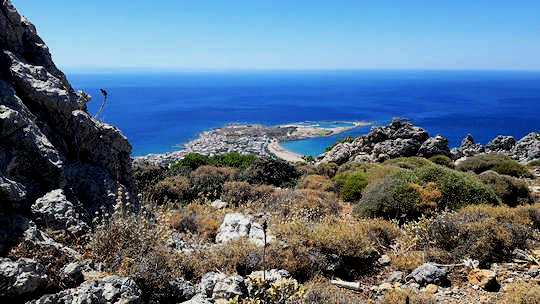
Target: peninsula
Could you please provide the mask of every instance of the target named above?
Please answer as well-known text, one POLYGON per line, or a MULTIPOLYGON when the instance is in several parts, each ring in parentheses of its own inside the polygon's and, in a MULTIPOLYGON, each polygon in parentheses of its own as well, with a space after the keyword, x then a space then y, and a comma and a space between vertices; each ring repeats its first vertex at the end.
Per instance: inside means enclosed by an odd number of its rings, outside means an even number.
POLYGON ((306 122, 289 124, 274 126, 266 126, 258 124, 232 124, 219 128, 203 132, 195 139, 185 144, 181 150, 162 154, 152 154, 136 158, 136 160, 146 162, 163 165, 167 165, 182 158, 188 153, 197 153, 205 155, 213 155, 231 152, 236 152, 244 154, 252 154, 262 156, 274 156, 292 162, 303 161, 302 155, 287 150, 280 145, 280 142, 310 138, 330 136, 342 133, 358 127, 369 125, 370 123, 362 121, 354 121, 352 122, 333 122, 327 125, 306 122))

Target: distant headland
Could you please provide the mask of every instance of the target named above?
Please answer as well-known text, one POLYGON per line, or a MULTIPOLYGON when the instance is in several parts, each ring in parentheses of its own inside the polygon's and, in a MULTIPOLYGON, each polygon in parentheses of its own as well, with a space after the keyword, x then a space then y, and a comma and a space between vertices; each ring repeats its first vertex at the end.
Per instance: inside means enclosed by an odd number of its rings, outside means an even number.
POLYGON ((259 124, 231 124, 218 128, 203 132, 195 139, 183 145, 183 149, 177 151, 161 154, 150 154, 145 156, 137 157, 137 161, 143 161, 162 165, 166 165, 182 158, 188 153, 197 153, 205 155, 213 155, 231 152, 236 152, 244 154, 253 154, 261 156, 275 156, 290 162, 303 161, 303 155, 287 150, 280 145, 280 142, 336 135, 356 128, 370 125, 370 123, 365 121, 334 121, 332 122, 307 122, 293 123, 274 126, 266 126, 259 124))

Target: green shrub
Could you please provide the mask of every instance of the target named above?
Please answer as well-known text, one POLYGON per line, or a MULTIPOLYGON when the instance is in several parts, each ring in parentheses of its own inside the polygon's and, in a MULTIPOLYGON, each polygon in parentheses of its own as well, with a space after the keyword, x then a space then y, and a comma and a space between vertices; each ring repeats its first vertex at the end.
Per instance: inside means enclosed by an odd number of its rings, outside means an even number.
POLYGON ((500 174, 508 175, 516 177, 532 177, 526 166, 520 164, 516 161, 505 155, 499 154, 482 154, 467 158, 456 165, 456 169, 462 171, 471 171, 478 174, 488 170, 492 170, 500 174))
POLYGON ((297 180, 301 174, 294 166, 284 161, 270 158, 256 159, 251 166, 243 172, 243 178, 250 183, 255 184, 262 184, 273 185, 277 187, 291 187, 295 185, 297 180))
POLYGON ((521 204, 533 202, 527 183, 511 176, 501 175, 494 171, 486 171, 479 175, 480 180, 493 189, 497 195, 501 198, 502 202, 510 206, 515 206, 521 204))
POLYGON ((367 179, 366 174, 360 171, 353 172, 346 172, 337 174, 334 178, 339 193, 342 200, 349 202, 357 201, 361 198, 362 192, 368 183, 367 179))
POLYGON ((501 201, 492 189, 480 181, 477 176, 471 174, 460 172, 440 166, 433 165, 431 166, 426 166, 416 169, 414 173, 422 183, 434 182, 442 194, 441 198, 438 202, 438 209, 446 209, 455 210, 471 204, 497 204, 501 201))
POLYGON ((237 176, 237 170, 233 168, 225 167, 201 166, 191 173, 190 178, 193 192, 199 197, 206 198, 210 200, 214 200, 220 197, 222 192, 223 186, 225 182, 234 180, 237 176))
POLYGON ((365 217, 380 217, 397 219, 412 218, 416 217, 420 214, 419 205, 421 199, 419 194, 415 189, 413 185, 419 182, 417 177, 410 172, 401 172, 387 176, 380 181, 369 185, 366 189, 358 204, 354 208, 355 213, 365 217))
POLYGON ((205 165, 209 165, 221 167, 231 167, 241 169, 245 169, 249 167, 257 158, 254 154, 241 154, 237 152, 231 152, 212 156, 208 156, 196 153, 189 153, 184 156, 184 158, 172 164, 170 169, 173 171, 178 170, 183 168, 187 168, 193 170, 205 165))
POLYGON ((428 160, 436 164, 446 167, 450 168, 454 168, 454 163, 448 156, 444 155, 435 155, 431 157, 428 160))
POLYGON ((433 165, 433 163, 426 159, 421 157, 401 157, 399 158, 398 158, 387 160, 382 164, 386 165, 391 165, 405 169, 409 169, 413 170, 421 167, 433 165))
POLYGON ((245 169, 252 165, 257 158, 254 154, 242 154, 235 152, 230 152, 232 153, 227 153, 214 156, 209 158, 209 164, 216 166, 225 167, 231 167, 241 169, 245 169))
POLYGON ((419 235, 420 243, 431 256, 430 260, 446 263, 458 262, 466 258, 477 259, 483 267, 492 263, 509 261, 513 259, 512 251, 517 248, 526 249, 533 237, 535 222, 540 214, 540 209, 536 206, 512 208, 504 206, 495 207, 493 206, 480 205, 467 207, 455 213, 444 213, 429 221, 424 232, 419 235))
POLYGON ((436 165, 418 167, 414 171, 407 170, 386 176, 381 181, 369 185, 364 192, 362 198, 354 209, 359 216, 381 217, 405 220, 415 218, 419 215, 445 209, 455 210, 470 204, 498 204, 500 199, 490 187, 482 183, 476 176, 436 165))
POLYGON ((208 156, 196 153, 189 153, 184 156, 184 158, 176 162, 170 166, 170 169, 175 170, 183 168, 188 168, 192 170, 194 170, 201 166, 210 164, 210 160, 208 156))

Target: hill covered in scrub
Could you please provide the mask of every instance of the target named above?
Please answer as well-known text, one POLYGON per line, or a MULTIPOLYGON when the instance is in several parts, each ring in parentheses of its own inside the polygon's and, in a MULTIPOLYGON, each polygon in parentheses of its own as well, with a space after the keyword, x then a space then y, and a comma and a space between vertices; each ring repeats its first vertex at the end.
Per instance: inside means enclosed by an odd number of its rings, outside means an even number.
POLYGON ((21 16, 8 0, 2 0, 0 8, 0 300, 4 303, 429 303, 540 303, 540 136, 534 132, 518 140, 502 135, 483 147, 467 135, 460 148, 450 149, 443 136, 430 137, 427 131, 404 120, 393 120, 389 125, 375 128, 367 135, 336 144, 324 156, 309 163, 290 163, 270 157, 229 153, 210 156, 192 153, 166 167, 142 162, 132 165, 128 140, 116 129, 93 118, 86 110, 87 95, 72 88, 63 73, 55 67, 48 50, 31 23, 21 16))

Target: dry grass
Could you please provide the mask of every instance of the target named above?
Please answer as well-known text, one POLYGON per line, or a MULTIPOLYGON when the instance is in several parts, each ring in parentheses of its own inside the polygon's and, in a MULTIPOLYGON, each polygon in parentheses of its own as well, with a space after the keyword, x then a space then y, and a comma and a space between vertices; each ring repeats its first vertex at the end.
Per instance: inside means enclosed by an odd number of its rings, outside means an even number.
POLYGON ((324 303, 347 304, 365 303, 365 300, 360 294, 337 287, 328 282, 328 280, 322 277, 318 277, 313 280, 308 282, 304 286, 306 293, 304 299, 304 304, 320 304, 324 303))
POLYGON ((314 175, 308 175, 302 178, 299 183, 297 187, 297 188, 302 189, 308 189, 322 191, 333 191, 335 187, 335 186, 332 180, 326 176, 312 174, 314 175))
POLYGON ((519 281, 510 284, 507 286, 502 299, 501 298, 501 303, 506 304, 535 304, 540 303, 540 286, 538 282, 529 282, 519 281))
POLYGON ((411 251, 396 253, 392 253, 388 256, 390 256, 392 266, 399 270, 406 271, 411 271, 424 263, 425 263, 424 253, 421 251, 411 250, 411 251))
POLYGON ((182 209, 170 212, 170 215, 167 220, 170 227, 180 232, 189 233, 193 234, 205 241, 212 242, 214 241, 224 216, 224 211, 215 209, 207 205, 201 204, 193 203, 182 209))
POLYGON ((264 210, 272 213, 279 217, 285 221, 296 219, 318 220, 326 216, 336 215, 340 213, 341 209, 341 205, 334 193, 315 190, 303 189, 298 190, 282 189, 274 192, 271 198, 264 207, 264 210))
POLYGON ((420 292, 414 292, 408 289, 392 289, 385 294, 381 304, 403 304, 407 303, 414 304, 435 304, 436 302, 433 296, 420 292))

